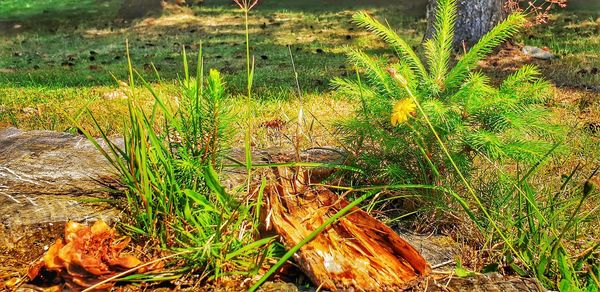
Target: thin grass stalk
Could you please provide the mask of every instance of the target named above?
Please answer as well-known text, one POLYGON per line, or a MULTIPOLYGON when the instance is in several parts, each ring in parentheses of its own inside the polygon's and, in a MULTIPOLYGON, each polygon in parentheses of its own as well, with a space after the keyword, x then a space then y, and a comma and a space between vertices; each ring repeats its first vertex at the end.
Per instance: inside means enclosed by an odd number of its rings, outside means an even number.
POLYGON ((255 206, 254 223, 253 221, 254 226, 258 226, 260 223, 261 210, 263 202, 264 192, 265 189, 267 185, 267 180, 263 177, 261 181, 261 184, 258 191, 257 201, 256 202, 255 206))
POLYGON ((297 92, 300 104, 300 108, 298 114, 298 125, 296 129, 295 138, 295 148, 296 160, 300 162, 300 144, 301 140, 300 137, 302 137, 304 132, 304 101, 299 82, 299 75, 296 69, 294 58, 292 53, 291 46, 288 45, 288 49, 294 74, 297 92))
POLYGON ((584 202, 592 192, 592 186, 588 187, 588 184, 592 185, 589 181, 596 173, 600 168, 600 166, 594 170, 592 174, 589 178, 585 183, 582 196, 576 208, 572 213, 567 221, 563 227, 552 249, 552 253, 555 253, 565 233, 566 233, 575 217, 579 212, 584 202))
POLYGON ((258 2, 258 0, 251 0, 252 2, 248 0, 233 0, 242 10, 244 14, 245 35, 246 45, 246 54, 247 76, 247 120, 248 122, 244 140, 247 175, 247 191, 250 192, 251 179, 252 175, 252 158, 251 135, 251 127, 250 122, 252 115, 252 89, 254 70, 254 61, 252 58, 252 68, 251 65, 251 59, 249 41, 249 12, 258 2))
MULTIPOLYGON (((256 168, 262 168, 285 167, 302 167, 319 168, 317 167, 331 168, 351 171, 354 172, 365 175, 366 173, 361 169, 354 167, 346 165, 334 164, 329 163, 309 162, 291 162, 287 163, 280 163, 258 164, 254 164, 253 167, 256 168)), ((240 165, 223 165, 223 167, 237 167, 240 165)))
MULTIPOLYGON (((554 195, 552 198, 551 202, 556 202, 558 198, 558 197, 565 189, 568 184, 573 178, 574 176, 581 166, 581 162, 579 162, 569 175, 564 181, 561 185, 559 189, 554 195)), ((551 213, 553 213, 555 205, 553 203, 551 206, 551 213)))
POLYGON ((434 163, 431 160, 425 149, 425 140, 421 134, 413 127, 413 126, 409 125, 408 126, 411 130, 419 139, 416 139, 415 142, 417 143, 419 150, 425 159, 430 168, 433 170, 436 177, 437 178, 441 177, 441 175, 438 170, 434 163))

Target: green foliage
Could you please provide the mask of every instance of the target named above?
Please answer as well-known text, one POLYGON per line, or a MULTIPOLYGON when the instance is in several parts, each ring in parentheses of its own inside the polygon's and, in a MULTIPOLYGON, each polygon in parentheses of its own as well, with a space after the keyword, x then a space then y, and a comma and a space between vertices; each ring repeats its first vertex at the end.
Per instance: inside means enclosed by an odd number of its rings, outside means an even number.
POLYGON ((454 24, 456 20, 456 0, 450 0, 439 7, 434 25, 435 31, 437 32, 434 37, 426 41, 424 45, 426 50, 427 59, 430 71, 430 76, 434 79, 436 83, 441 84, 444 80, 449 64, 450 55, 444 52, 451 52, 454 35, 454 24))
POLYGON ((561 136, 561 129, 549 122, 550 111, 543 104, 551 96, 552 90, 549 83, 540 78, 540 72, 534 66, 526 66, 511 75, 498 87, 494 87, 486 76, 472 70, 494 47, 511 37, 524 25, 525 19, 522 14, 513 14, 493 29, 456 62, 452 60, 452 44, 456 14, 456 4, 454 0, 440 0, 435 24, 436 34, 424 43, 426 67, 407 43, 391 29, 363 12, 353 15, 354 22, 381 38, 396 51, 398 61, 376 58, 360 51, 352 50, 348 53, 350 61, 356 66, 362 76, 359 81, 348 79, 334 79, 333 83, 340 93, 354 97, 361 104, 355 115, 342 126, 349 135, 348 143, 358 155, 358 164, 377 175, 372 182, 388 181, 406 183, 434 183, 447 176, 448 165, 438 163, 447 161, 426 121, 427 116, 461 171, 468 173, 475 155, 482 155, 497 161, 534 162, 545 154, 561 136), (411 95, 415 96, 424 113, 413 111, 409 117, 402 111, 395 113, 394 105, 411 95), (397 126, 390 124, 390 115, 404 116, 407 121, 397 126), (435 167, 431 161, 438 162, 435 167))
POLYGON ((353 18, 360 26, 368 29, 395 48, 399 61, 392 62, 370 56, 360 51, 349 51, 349 58, 359 71, 358 80, 338 79, 332 81, 340 93, 353 96, 360 105, 354 116, 342 126, 349 135, 348 143, 356 154, 357 162, 371 174, 371 183, 442 184, 456 185, 454 179, 457 174, 462 184, 461 189, 471 194, 472 202, 467 202, 457 192, 453 195, 492 246, 499 246, 502 250, 498 262, 491 265, 527 276, 536 276, 547 288, 559 288, 564 291, 594 291, 598 273, 597 242, 583 248, 585 252, 579 255, 568 249, 578 237, 578 230, 597 218, 597 208, 583 212, 581 207, 590 200, 598 198, 589 188, 568 187, 573 173, 558 191, 538 190, 528 183, 528 179, 548 157, 560 150, 560 142, 565 137, 561 127, 550 122, 551 113, 544 105, 553 92, 550 84, 541 78, 539 70, 533 66, 525 66, 512 74, 497 86, 493 86, 489 78, 473 69, 493 48, 513 35, 525 22, 522 14, 513 14, 493 29, 462 57, 453 63, 451 45, 456 14, 455 0, 440 0, 435 26, 437 34, 424 44, 425 49, 426 67, 392 30, 361 12, 353 18), (477 192, 463 173, 471 173, 476 155, 494 162, 516 162, 519 166, 531 165, 531 169, 524 176, 517 174, 516 178, 497 172, 491 180, 495 182, 495 188, 477 192), (473 204, 480 210, 471 209, 473 204))
MULTIPOLYGON (((129 113, 128 127, 124 134, 124 147, 119 147, 103 134, 104 148, 86 132, 90 139, 118 171, 126 190, 128 210, 133 220, 124 227, 140 238, 147 238, 158 243, 163 248, 179 252, 188 261, 183 270, 178 270, 177 274, 190 271, 202 273, 203 277, 217 278, 229 274, 251 274, 261 265, 261 261, 273 251, 270 238, 257 240, 258 206, 248 201, 240 201, 221 186, 217 171, 220 164, 220 151, 225 147, 228 134, 228 121, 232 118, 227 105, 229 96, 225 93, 223 81, 218 71, 212 69, 205 78, 203 71, 201 51, 198 58, 197 74, 195 78, 190 77, 186 56, 184 51, 184 79, 180 81, 181 93, 174 101, 162 97, 138 74, 139 79, 156 99, 151 112, 147 113, 137 98, 133 70, 129 62, 131 94, 128 99, 129 113)), ((104 133, 100 126, 96 124, 99 131, 104 133)))
POLYGON ((355 23, 359 26, 380 37, 393 48, 394 48, 397 54, 405 59, 410 65, 420 76, 426 76, 426 71, 419 58, 408 43, 390 28, 377 21, 372 18, 365 12, 358 12, 353 17, 355 23))
POLYGON ((502 246, 498 244, 506 240, 517 249, 518 255, 504 247, 501 252, 496 253, 496 266, 502 266, 523 276, 535 276, 545 287, 562 291, 597 291, 600 262, 598 254, 600 243, 593 240, 581 243, 579 239, 586 236, 585 232, 586 228, 594 228, 594 223, 599 219, 598 208, 581 208, 599 199, 600 194, 591 185, 591 180, 597 172, 596 169, 584 184, 574 182, 574 179, 581 170, 580 164, 576 166, 570 174, 564 178, 561 186, 557 188, 550 187, 551 183, 547 180, 542 188, 537 188, 529 183, 539 165, 535 165, 519 179, 505 175, 493 176, 493 190, 486 192, 493 194, 486 199, 488 208, 497 224, 501 226, 507 238, 502 240, 493 232, 486 233, 491 245, 502 246))

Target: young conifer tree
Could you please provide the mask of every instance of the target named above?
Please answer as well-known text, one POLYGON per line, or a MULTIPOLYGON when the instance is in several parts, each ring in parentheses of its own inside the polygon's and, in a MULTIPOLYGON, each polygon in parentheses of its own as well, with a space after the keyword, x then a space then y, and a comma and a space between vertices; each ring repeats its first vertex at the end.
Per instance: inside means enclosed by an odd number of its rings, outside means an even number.
POLYGON ((354 146, 358 164, 370 170, 376 182, 381 179, 407 183, 432 183, 445 176, 448 157, 442 153, 429 124, 430 122, 448 149, 452 158, 466 174, 471 169, 474 156, 481 155, 496 161, 507 161, 532 162, 544 156, 561 136, 561 128, 549 122, 550 112, 544 105, 552 93, 551 84, 540 77, 540 72, 535 66, 527 65, 512 74, 497 87, 491 85, 490 79, 476 69, 477 63, 487 56, 496 47, 513 36, 527 21, 522 13, 511 14, 488 33, 465 54, 454 59, 452 46, 456 16, 456 0, 439 0, 437 7, 434 36, 423 44, 424 50, 423 62, 411 46, 392 29, 362 11, 354 15, 353 20, 359 26, 379 37, 396 52, 397 60, 393 61, 373 56, 359 50, 351 50, 348 56, 359 72, 358 78, 334 79, 333 84, 341 94, 355 98, 360 105, 354 116, 341 126, 349 135, 348 144, 354 146))

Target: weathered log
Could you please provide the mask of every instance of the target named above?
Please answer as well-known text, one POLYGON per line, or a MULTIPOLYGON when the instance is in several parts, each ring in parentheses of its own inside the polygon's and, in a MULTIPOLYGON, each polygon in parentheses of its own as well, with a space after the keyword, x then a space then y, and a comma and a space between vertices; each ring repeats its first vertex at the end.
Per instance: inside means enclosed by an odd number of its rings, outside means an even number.
MULTIPOLYGON (((299 250, 294 256, 295 260, 316 286, 335 291, 350 289, 372 291, 392 291, 410 288, 431 271, 427 263, 417 251, 390 228, 360 209, 354 206, 347 215, 332 225, 299 250)), ((306 178, 288 168, 280 168, 275 172, 279 183, 268 189, 270 223, 281 237, 286 247, 291 248, 304 239, 328 219, 349 204, 345 199, 338 196, 325 188, 311 188, 302 184, 301 180, 306 178)))
POLYGON ((546 291, 540 283, 536 279, 502 275, 498 273, 490 273, 488 274, 478 274, 468 277, 458 277, 452 274, 438 274, 437 277, 430 277, 426 283, 422 283, 414 289, 418 291, 436 292, 459 291, 482 292, 498 291, 501 292, 541 292, 546 291))
MULTIPOLYGON (((118 178, 107 161, 86 137, 50 131, 24 131, 13 128, 0 129, 0 283, 4 275, 23 270, 29 263, 43 254, 45 250, 62 232, 65 222, 70 221, 83 222, 101 220, 112 222, 118 220, 120 211, 101 200, 109 198, 110 187, 118 183, 118 178)), ((122 139, 115 139, 115 143, 120 143, 122 139)))

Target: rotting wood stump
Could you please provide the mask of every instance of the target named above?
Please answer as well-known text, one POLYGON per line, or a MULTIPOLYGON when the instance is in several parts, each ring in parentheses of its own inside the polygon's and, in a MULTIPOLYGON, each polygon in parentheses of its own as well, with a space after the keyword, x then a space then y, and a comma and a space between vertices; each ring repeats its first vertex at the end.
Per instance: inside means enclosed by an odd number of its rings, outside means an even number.
MULTIPOLYGON (((334 291, 340 290, 395 291, 410 288, 430 272, 430 267, 424 259, 413 247, 387 226, 360 209, 355 207, 343 217, 301 248, 293 257, 316 286, 334 291)), ((282 239, 287 248, 291 248, 300 242, 332 216, 349 204, 345 199, 338 196, 326 188, 311 188, 301 182, 307 175, 297 175, 300 170, 281 167, 274 170, 277 183, 268 188, 269 222, 282 239)))

